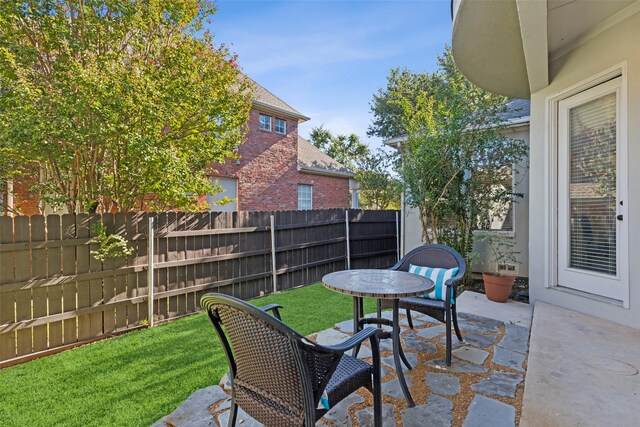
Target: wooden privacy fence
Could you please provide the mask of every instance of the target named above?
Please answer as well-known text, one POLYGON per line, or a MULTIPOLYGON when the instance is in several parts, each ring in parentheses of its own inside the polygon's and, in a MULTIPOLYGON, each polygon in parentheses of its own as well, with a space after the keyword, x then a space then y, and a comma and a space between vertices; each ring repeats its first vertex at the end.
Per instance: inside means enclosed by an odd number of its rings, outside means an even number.
POLYGON ((318 210, 302 211, 211 213, 188 214, 175 212, 86 215, 0 216, 0 367, 153 323, 182 316, 199 310, 199 299, 205 292, 216 291, 246 299, 319 281, 326 273, 347 268, 385 268, 394 264, 398 256, 398 215, 396 211, 318 210), (93 241, 93 225, 100 222, 105 225, 109 234, 116 233, 126 238, 133 251, 132 256, 98 261, 89 253, 98 247, 93 241), (149 258, 149 247, 154 256, 149 258))

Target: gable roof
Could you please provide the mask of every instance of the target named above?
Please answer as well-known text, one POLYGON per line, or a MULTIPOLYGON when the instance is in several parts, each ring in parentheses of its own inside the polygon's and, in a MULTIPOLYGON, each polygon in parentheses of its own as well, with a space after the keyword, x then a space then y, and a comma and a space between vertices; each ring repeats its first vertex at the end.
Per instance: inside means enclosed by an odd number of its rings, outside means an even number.
POLYGON ((529 122, 530 114, 530 101, 525 99, 512 99, 506 103, 507 111, 499 115, 500 118, 502 118, 507 126, 512 125, 516 122, 522 123, 525 122, 529 122))
POLYGON ((314 174, 334 176, 344 178, 354 178, 355 174, 331 157, 320 150, 311 143, 298 135, 298 170, 302 172, 314 174))
POLYGON ((248 76, 244 75, 244 78, 248 81, 252 88, 253 92, 253 99, 252 101, 255 106, 277 114, 285 115, 291 117, 296 118, 301 122, 309 120, 309 118, 298 111, 259 84, 248 76))

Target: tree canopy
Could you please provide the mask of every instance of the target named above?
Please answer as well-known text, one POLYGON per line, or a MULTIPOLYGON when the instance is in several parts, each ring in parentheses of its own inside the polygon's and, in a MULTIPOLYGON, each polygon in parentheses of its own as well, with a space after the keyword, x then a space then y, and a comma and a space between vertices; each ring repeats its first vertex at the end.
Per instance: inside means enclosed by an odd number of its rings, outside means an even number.
POLYGON ((487 220, 486 216, 501 206, 506 206, 517 197, 512 188, 512 165, 520 162, 526 154, 527 148, 524 141, 507 138, 503 134, 504 125, 501 116, 506 110, 506 98, 486 92, 469 82, 456 67, 449 48, 439 58, 439 69, 433 73, 418 74, 395 70, 390 74, 387 88, 380 91, 374 98, 374 123, 369 131, 381 136, 395 136, 406 133, 406 141, 402 146, 397 167, 404 189, 407 203, 418 209, 422 224, 423 240, 428 243, 441 243, 454 247, 470 261, 472 257, 472 231, 487 220))
POLYGON ((390 156, 380 149, 373 151, 355 134, 345 135, 335 135, 330 131, 321 126, 313 128, 310 134, 310 140, 318 148, 357 174, 355 178, 359 185, 359 193, 360 207, 364 209, 399 209, 400 195, 401 190, 398 181, 389 174, 391 162, 390 156))
POLYGON ((211 164, 233 156, 243 140, 252 95, 237 69, 236 59, 225 46, 214 45, 212 35, 203 28, 215 12, 214 4, 203 0, 161 0, 141 1, 119 0, 28 0, 0 2, 0 179, 24 179, 34 183, 33 190, 48 204, 65 206, 69 212, 173 208, 198 209, 198 195, 214 192, 207 176, 211 164))
POLYGON ((373 96, 373 100, 370 106, 370 111, 373 115, 373 120, 367 131, 368 136, 376 136, 384 139, 388 139, 401 136, 407 133, 407 126, 405 122, 405 115, 404 102, 409 102, 415 104, 420 93, 428 92, 431 81, 428 74, 414 73, 405 68, 396 68, 391 70, 387 78, 387 86, 378 90, 373 96))

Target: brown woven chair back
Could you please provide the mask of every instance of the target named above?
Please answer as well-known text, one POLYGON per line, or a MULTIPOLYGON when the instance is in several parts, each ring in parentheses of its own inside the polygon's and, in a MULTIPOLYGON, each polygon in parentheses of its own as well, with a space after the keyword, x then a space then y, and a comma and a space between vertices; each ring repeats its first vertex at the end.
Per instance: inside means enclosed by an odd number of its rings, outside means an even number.
POLYGON ((439 268, 447 268, 460 267, 459 259, 456 259, 455 255, 439 246, 428 246, 426 245, 419 248, 412 253, 408 254, 403 259, 401 264, 398 269, 402 271, 408 271, 409 267, 409 264, 439 268))
POLYGON ((277 319, 244 302, 228 296, 215 296, 211 294, 203 297, 202 304, 207 311, 225 347, 232 373, 232 385, 236 403, 254 418, 269 426, 282 426, 305 425, 305 411, 315 410, 321 394, 338 364, 341 355, 319 351, 313 342, 309 341, 277 319))

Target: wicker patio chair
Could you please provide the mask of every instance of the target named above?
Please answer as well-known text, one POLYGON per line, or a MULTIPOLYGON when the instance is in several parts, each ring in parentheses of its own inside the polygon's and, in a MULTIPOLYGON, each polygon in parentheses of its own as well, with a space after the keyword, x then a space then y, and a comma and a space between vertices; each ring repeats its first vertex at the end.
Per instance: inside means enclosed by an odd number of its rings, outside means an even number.
MULTIPOLYGON (((451 328, 452 322, 459 342, 463 340, 457 321, 456 304, 456 284, 464 275, 466 271, 466 264, 462 256, 455 250, 447 246, 438 244, 428 244, 414 249, 407 254, 395 265, 390 268, 394 270, 409 271, 409 264, 447 269, 458 267, 457 274, 445 282, 446 292, 445 300, 436 300, 419 297, 400 298, 400 308, 405 308, 409 327, 413 329, 413 325, 411 317, 411 310, 425 314, 446 324, 446 365, 451 366, 451 355, 452 347, 451 328)), ((390 307, 392 302, 382 300, 382 307, 390 307)))
POLYGON ((267 426, 315 426, 315 422, 328 411, 323 408, 318 410, 323 391, 331 408, 360 387, 364 387, 373 393, 374 409, 374 426, 381 426, 380 356, 377 336, 379 329, 371 327, 362 330, 342 343, 334 346, 322 346, 309 340, 266 312, 238 299, 220 294, 213 293, 202 296, 201 305, 207 313, 221 341, 228 361, 232 391, 229 426, 235 426, 238 406, 255 419, 267 426), (350 357, 345 352, 366 340, 370 339, 373 364, 350 357))

